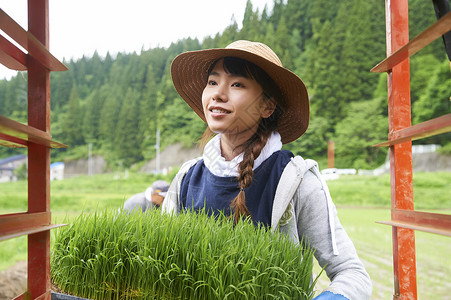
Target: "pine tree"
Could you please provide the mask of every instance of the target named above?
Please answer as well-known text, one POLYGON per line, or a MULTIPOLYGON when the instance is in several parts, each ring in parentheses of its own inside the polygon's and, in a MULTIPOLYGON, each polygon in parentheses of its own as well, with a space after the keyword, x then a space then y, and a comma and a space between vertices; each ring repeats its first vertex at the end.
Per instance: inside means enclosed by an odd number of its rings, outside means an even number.
POLYGON ((97 51, 95 51, 92 58, 89 61, 88 67, 89 65, 88 72, 90 76, 91 74, 90 85, 91 89, 95 89, 98 88, 104 83, 106 74, 103 69, 103 63, 97 51))
POLYGON ((258 10, 254 11, 252 4, 250 0, 247 1, 243 21, 243 26, 238 36, 241 39, 256 41, 262 40, 263 36, 260 32, 261 28, 260 29, 260 24, 258 10))
POLYGON ((254 11, 253 10, 253 6, 251 0, 247 0, 242 23, 242 32, 250 29, 251 27, 252 20, 254 11))
MULTIPOLYGON (((412 106, 422 97, 426 97, 428 85, 433 78, 434 78, 433 74, 439 69, 440 61, 432 54, 426 54, 424 55, 411 57, 410 62, 410 72, 411 76, 410 78, 411 102, 412 106)), ((451 85, 450 88, 451 91, 451 85)))
POLYGON ((69 70, 65 72, 51 72, 51 108, 54 109, 60 108, 64 106, 68 103, 70 97, 70 93, 73 86, 75 84, 73 76, 74 75, 70 64, 69 66, 69 70))
POLYGON ((274 28, 272 23, 268 22, 266 26, 266 34, 263 40, 263 42, 267 45, 272 49, 274 49, 277 44, 277 40, 276 36, 274 32, 274 28))
POLYGON ((327 156, 327 141, 329 140, 329 136, 328 132, 329 128, 328 121, 324 118, 316 116, 312 116, 310 119, 309 126, 305 134, 294 142, 284 145, 283 148, 291 151, 296 155, 300 155, 304 157, 312 157, 318 158, 327 156))
POLYGON ((276 32, 277 41, 277 45, 276 49, 272 49, 281 57, 285 50, 289 50, 290 46, 290 37, 286 23, 285 18, 282 16, 279 23, 278 24, 276 32))
POLYGON ((373 145, 385 140, 388 134, 388 122, 386 117, 382 116, 381 107, 381 102, 385 102, 385 99, 377 98, 376 99, 351 103, 347 108, 349 111, 348 116, 336 125, 336 133, 334 137, 336 158, 335 162, 337 167, 352 167, 357 169, 361 168, 365 169, 374 168, 382 164, 386 156, 386 149, 373 147, 373 145))
POLYGON ((372 30, 372 26, 368 26, 367 19, 376 9, 372 1, 358 0, 354 0, 351 8, 349 12, 349 19, 348 28, 340 58, 340 71, 345 73, 345 76, 341 76, 341 90, 339 96, 344 103, 350 103, 356 101, 371 99, 374 88, 377 82, 377 75, 369 72, 375 63, 374 53, 373 48, 379 47, 379 49, 383 49, 383 45, 374 45, 373 38, 375 34, 372 30))
POLYGON ((108 151, 113 151, 113 147, 115 140, 117 126, 119 119, 119 114, 121 110, 121 105, 122 101, 118 94, 113 89, 103 103, 103 106, 100 113, 99 128, 99 136, 102 142, 103 147, 108 151))
POLYGON ((315 0, 317 1, 313 1, 313 2, 309 16, 311 20, 314 19, 318 19, 321 24, 322 24, 327 21, 331 22, 335 16, 336 12, 336 8, 339 3, 336 3, 339 1, 321 0, 315 0))
MULTIPOLYGON (((432 25, 437 21, 433 4, 433 1, 409 0, 409 38, 410 40, 414 38, 419 34, 432 25)), ((446 54, 445 53, 443 41, 442 39, 437 39, 430 44, 426 47, 421 50, 421 54, 430 54, 434 55, 437 59, 441 60, 445 58, 446 54)))
MULTIPOLYGON (((293 143, 296 147, 316 159, 320 159, 325 156, 328 138, 335 133, 346 138, 353 130, 344 126, 343 121, 351 117, 350 113, 355 112, 360 119, 363 115, 358 110, 374 109, 377 117, 385 118, 387 114, 387 91, 386 74, 373 74, 368 71, 386 56, 384 3, 378 0, 343 0, 339 1, 323 0, 274 0, 273 9, 254 10, 251 0, 246 2, 246 9, 242 30, 232 18, 231 24, 223 31, 201 41, 189 38, 172 43, 169 47, 143 50, 138 54, 118 53, 116 57, 109 54, 103 59, 98 53, 65 63, 70 70, 66 72, 52 72, 51 99, 52 134, 55 139, 72 146, 77 145, 81 146, 99 136, 102 154, 112 161, 118 157, 116 150, 120 121, 119 114, 125 109, 122 103, 134 106, 126 110, 138 110, 136 119, 140 122, 127 136, 133 135, 140 143, 132 149, 121 149, 121 157, 125 157, 126 150, 131 152, 128 164, 144 156, 147 160, 154 155, 153 147, 157 122, 162 132, 162 144, 181 142, 189 144, 198 138, 205 125, 180 98, 173 86, 170 74, 170 66, 174 57, 184 51, 227 46, 232 40, 245 39, 262 41, 274 49, 284 64, 304 80, 311 98, 311 122, 309 130, 300 140, 293 143), (131 92, 134 105, 127 102, 131 92), (133 154, 136 148, 141 153, 133 154), (367 105, 353 105, 361 102, 367 105)), ((411 58, 411 85, 412 117, 415 123, 449 113, 449 62, 446 70, 439 70, 440 61, 446 57, 442 41, 439 39, 411 58), (429 98, 440 99, 435 102, 429 98)), ((26 73, 20 73, 9 81, 0 81, 0 114, 26 123, 26 73)), ((436 21, 432 2, 422 0, 409 0, 410 37, 412 38, 436 21)), ((365 153, 354 158, 362 160, 363 164, 370 164, 374 153, 359 149, 354 151, 365 153)), ((445 135, 434 136, 434 142, 443 143, 450 138, 445 135)), ((363 144, 359 136, 355 141, 363 144)), ((350 158, 355 154, 348 153, 346 157, 350 158)), ((0 156, 10 152, 1 151, 0 156)))
POLYGON ((302 41, 300 31, 296 28, 292 30, 291 33, 289 44, 289 51, 292 58, 294 60, 299 56, 301 55, 302 51, 302 41))
POLYGON ((311 39, 312 34, 311 19, 311 13, 312 7, 315 1, 305 0, 288 0, 286 5, 286 9, 287 27, 291 30, 297 29, 300 33, 301 47, 302 50, 305 50, 307 46, 307 41, 311 39))
POLYGON ((330 131, 343 116, 343 99, 339 99, 336 92, 339 87, 336 84, 339 76, 342 76, 339 71, 339 63, 336 61, 334 53, 331 51, 333 39, 331 37, 332 29, 330 21, 326 21, 318 34, 318 43, 312 56, 313 66, 312 75, 314 76, 312 80, 313 91, 311 103, 311 110, 313 115, 322 117, 326 119, 329 125, 330 131))
MULTIPOLYGON (((272 14, 269 19, 269 21, 277 26, 279 23, 281 19, 284 14, 285 10, 285 5, 283 2, 283 0, 274 0, 273 5, 273 10, 272 14)), ((277 28, 274 29, 277 30, 277 28)))
POLYGON ((83 114, 80 108, 80 98, 78 94, 77 86, 74 85, 72 88, 68 104, 66 116, 63 120, 63 137, 64 143, 71 147, 84 144, 84 141, 82 127, 83 114))
MULTIPOLYGON (((413 106, 413 117, 414 123, 423 122, 433 118, 436 118, 451 112, 451 78, 449 61, 446 59, 436 67, 435 71, 431 74, 431 78, 428 82, 425 92, 413 106)), ((438 139, 433 139, 436 141, 440 140, 440 136, 438 139)))
POLYGON ((140 105, 139 130, 140 134, 139 135, 142 140, 141 147, 142 154, 144 158, 149 159, 154 157, 154 153, 153 147, 155 144, 155 133, 158 126, 158 118, 157 95, 157 87, 152 66, 148 64, 146 76, 145 87, 143 94, 143 98, 140 105))
POLYGON ((142 159, 141 148, 141 139, 138 138, 137 129, 139 126, 139 107, 137 101, 137 97, 131 89, 128 89, 122 106, 115 134, 115 151, 118 159, 123 162, 123 166, 129 167, 134 163, 142 159))
POLYGON ((85 113, 84 117, 83 128, 84 140, 88 143, 97 143, 99 138, 99 123, 101 110, 103 106, 103 102, 105 98, 106 94, 105 88, 100 88, 102 89, 97 89, 89 96, 87 100, 85 113))
POLYGON ((223 33, 220 37, 219 39, 219 43, 217 47, 225 47, 233 41, 237 39, 238 33, 238 26, 235 20, 233 20, 231 25, 230 25, 225 29, 223 33))

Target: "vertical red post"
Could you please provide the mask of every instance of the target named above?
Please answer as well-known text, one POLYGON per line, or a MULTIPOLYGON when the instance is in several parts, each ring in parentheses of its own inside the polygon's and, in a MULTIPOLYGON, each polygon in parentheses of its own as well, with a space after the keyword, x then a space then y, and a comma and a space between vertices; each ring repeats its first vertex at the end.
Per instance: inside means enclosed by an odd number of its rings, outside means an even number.
MULTIPOLYGON (((393 260, 395 283, 394 299, 417 299, 416 267, 415 250, 415 235, 413 230, 393 227, 393 260)), ((388 98, 389 132, 411 126, 410 87, 410 77, 409 60, 408 58, 388 72, 388 98)), ((392 219, 395 208, 413 210, 412 160, 411 141, 399 144, 390 147, 392 219)), ((387 54, 390 55, 409 41, 408 8, 408 0, 386 0, 387 40, 387 54)))
POLYGON ((334 168, 334 164, 335 150, 335 145, 333 141, 328 141, 328 160, 327 162, 328 168, 334 168))
MULTIPOLYGON (((50 212, 50 187, 49 183, 50 177, 50 148, 29 142, 28 151, 28 212, 50 212)), ((43 131, 50 132, 50 71, 43 66, 28 54, 28 125, 43 131)), ((46 293, 46 296, 42 299, 50 299, 50 231, 45 231, 40 233, 32 234, 28 235, 28 290, 32 299, 34 299, 46 293)), ((28 0, 28 30, 43 44, 48 48, 49 44, 49 20, 48 16, 49 10, 48 0, 28 0)), ((33 49, 29 49, 29 53, 33 54, 33 49)), ((48 225, 52 221, 49 216, 48 225)))

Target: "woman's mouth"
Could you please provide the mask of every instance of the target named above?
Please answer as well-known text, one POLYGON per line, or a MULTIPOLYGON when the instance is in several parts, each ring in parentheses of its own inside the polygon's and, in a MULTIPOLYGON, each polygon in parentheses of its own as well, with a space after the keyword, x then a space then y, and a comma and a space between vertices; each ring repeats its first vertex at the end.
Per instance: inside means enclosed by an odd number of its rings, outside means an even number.
POLYGON ((209 110, 211 114, 211 116, 215 117, 219 117, 224 116, 231 113, 231 111, 225 109, 220 107, 210 107, 209 110))
POLYGON ((209 110, 214 113, 224 113, 226 114, 231 112, 221 109, 215 109, 217 108, 209 110))

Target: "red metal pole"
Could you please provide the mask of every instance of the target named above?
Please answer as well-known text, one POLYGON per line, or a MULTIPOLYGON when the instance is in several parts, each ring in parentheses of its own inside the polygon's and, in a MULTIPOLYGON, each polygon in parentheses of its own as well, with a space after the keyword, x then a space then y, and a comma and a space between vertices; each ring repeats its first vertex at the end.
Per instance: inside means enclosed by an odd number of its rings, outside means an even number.
MULTIPOLYGON (((29 142, 28 153, 28 212, 50 212, 50 188, 49 184, 50 178, 50 148, 29 142)), ((28 125, 46 132, 50 132, 50 71, 28 55, 28 125)), ((28 291, 33 300, 46 293, 43 299, 50 299, 50 231, 45 231, 40 233, 32 234, 28 236, 28 291)), ((28 0, 28 30, 43 44, 48 48, 49 44, 49 5, 48 0, 28 0)), ((49 213, 48 224, 51 222, 49 213)))
MULTIPOLYGON (((394 299, 417 299, 416 267, 415 250, 415 235, 413 230, 396 227, 393 227, 393 262, 395 282, 395 291, 394 299)), ((395 209, 404 209, 413 210, 412 160, 411 141, 390 146, 392 220, 395 209)), ((409 60, 406 59, 388 72, 388 100, 389 128, 390 132, 411 126, 410 101, 410 77, 409 60)), ((408 0, 386 0, 387 42, 387 54, 390 55, 409 41, 408 8, 408 0)))
POLYGON ((335 146, 334 141, 328 141, 328 168, 334 168, 334 164, 335 150, 335 146))

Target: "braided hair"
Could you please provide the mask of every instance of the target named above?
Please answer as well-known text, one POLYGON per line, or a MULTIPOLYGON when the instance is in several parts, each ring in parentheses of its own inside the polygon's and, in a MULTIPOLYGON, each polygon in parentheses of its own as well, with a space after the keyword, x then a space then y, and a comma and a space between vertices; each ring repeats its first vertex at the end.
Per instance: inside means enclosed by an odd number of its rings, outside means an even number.
MULTIPOLYGON (((249 187, 252 183, 253 177, 253 168, 255 159, 259 156, 267 141, 272 132, 277 129, 277 122, 281 113, 280 103, 284 102, 279 88, 267 73, 259 67, 252 63, 237 57, 225 57, 223 60, 224 71, 230 74, 241 76, 247 78, 253 79, 259 83, 263 90, 263 97, 265 101, 269 101, 273 98, 277 104, 275 109, 270 117, 261 119, 257 130, 251 138, 241 145, 237 146, 237 150, 244 150, 243 159, 238 166, 238 174, 237 178, 238 186, 240 190, 238 194, 232 201, 230 206, 233 212, 233 218, 235 223, 244 217, 252 217, 245 203, 245 189, 249 187)), ((201 145, 205 146, 208 141, 214 134, 208 127, 201 138, 201 145)), ((216 60, 209 69, 208 76, 209 76, 215 65, 220 60, 216 60)))

